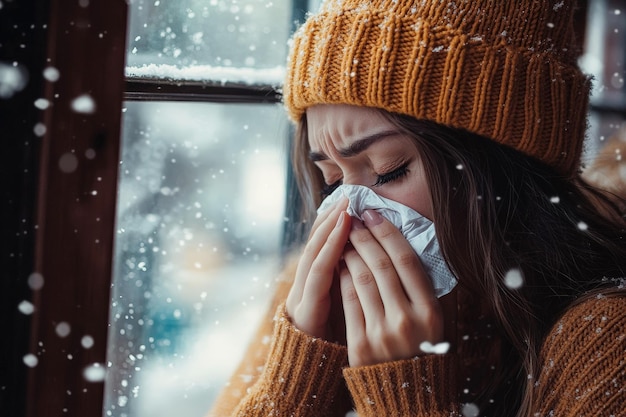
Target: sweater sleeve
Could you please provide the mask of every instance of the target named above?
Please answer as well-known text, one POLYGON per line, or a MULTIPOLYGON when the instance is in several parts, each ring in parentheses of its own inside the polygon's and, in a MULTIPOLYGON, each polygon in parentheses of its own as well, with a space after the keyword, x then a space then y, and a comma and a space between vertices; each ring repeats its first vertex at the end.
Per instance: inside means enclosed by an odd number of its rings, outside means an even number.
POLYGON ((594 299, 590 299, 570 309, 555 325, 544 342, 540 356, 540 373, 533 387, 533 408, 530 416, 560 416, 564 417, 585 416, 626 416, 626 297, 621 296, 607 297, 600 296, 594 299))
POLYGON ((385 363, 369 366, 344 369, 344 376, 356 407, 358 417, 396 416, 411 417, 446 417, 459 415, 456 388, 456 364, 455 355, 451 354, 444 355, 429 355, 406 360, 385 363))
POLYGON ((343 346, 312 337, 294 327, 287 315, 283 304, 279 308, 276 316, 272 343, 267 363, 257 382, 250 389, 246 396, 235 409, 232 415, 244 417, 267 416, 329 417, 334 416, 345 416, 347 409, 347 394, 341 371, 347 364, 347 349, 343 346))

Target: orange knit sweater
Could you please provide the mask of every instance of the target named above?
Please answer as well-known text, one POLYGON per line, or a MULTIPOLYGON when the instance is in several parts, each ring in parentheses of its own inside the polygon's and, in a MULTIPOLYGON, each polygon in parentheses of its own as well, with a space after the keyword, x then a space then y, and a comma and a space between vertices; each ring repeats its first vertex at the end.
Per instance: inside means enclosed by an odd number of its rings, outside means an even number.
MULTIPOLYGON (((286 314, 283 303, 289 288, 289 282, 280 282, 271 308, 277 315, 270 314, 259 330, 240 366, 210 412, 209 417, 235 416, 318 417, 343 416, 354 407, 359 417, 403 416, 462 416, 462 405, 457 402, 455 354, 430 355, 412 359, 355 368, 348 367, 346 347, 310 337, 294 328, 286 314)), ((597 297, 569 309, 550 331, 541 349, 540 360, 541 371, 534 384, 532 417, 626 416, 626 297, 597 297)))

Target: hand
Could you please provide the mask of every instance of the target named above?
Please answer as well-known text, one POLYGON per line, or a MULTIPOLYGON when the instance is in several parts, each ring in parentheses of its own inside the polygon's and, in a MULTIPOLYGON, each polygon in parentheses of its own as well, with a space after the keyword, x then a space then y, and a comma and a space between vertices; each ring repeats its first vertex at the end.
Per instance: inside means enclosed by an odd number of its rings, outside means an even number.
POLYGON ((345 197, 319 216, 313 226, 307 243, 298 264, 294 283, 288 295, 286 303, 287 313, 296 327, 310 335, 332 341, 340 341, 345 340, 345 332, 333 331, 333 327, 337 326, 343 329, 344 322, 343 317, 331 321, 331 311, 339 310, 342 316, 338 282, 337 266, 341 257, 349 235, 351 221, 350 217, 345 211, 349 201, 345 197))
POLYGON ((444 334, 444 319, 440 304, 434 293, 431 282, 412 247, 396 227, 373 210, 367 210, 364 214, 365 225, 357 219, 352 219, 352 228, 349 238, 351 243, 346 246, 343 264, 340 270, 340 285, 345 318, 349 362, 351 366, 361 366, 414 357, 421 353, 420 344, 425 341, 435 344, 442 341, 444 334))

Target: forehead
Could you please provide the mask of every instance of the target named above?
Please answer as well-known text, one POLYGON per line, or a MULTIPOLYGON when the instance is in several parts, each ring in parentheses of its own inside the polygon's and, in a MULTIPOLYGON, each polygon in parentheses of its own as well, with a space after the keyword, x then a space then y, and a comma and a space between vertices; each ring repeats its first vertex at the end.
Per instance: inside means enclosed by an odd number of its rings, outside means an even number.
POLYGON ((330 140, 340 143, 347 143, 364 135, 374 133, 382 129, 388 129, 393 127, 389 121, 377 110, 373 108, 339 104, 324 104, 311 107, 306 111, 307 119, 307 131, 311 148, 316 148, 318 144, 325 140, 330 140))

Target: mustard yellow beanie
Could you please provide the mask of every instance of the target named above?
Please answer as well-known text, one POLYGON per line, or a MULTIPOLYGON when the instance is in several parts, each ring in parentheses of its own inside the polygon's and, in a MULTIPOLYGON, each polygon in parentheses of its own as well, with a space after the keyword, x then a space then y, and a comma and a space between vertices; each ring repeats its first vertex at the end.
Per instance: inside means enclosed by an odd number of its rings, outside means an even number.
POLYGON ((574 0, 326 0, 317 14, 310 16, 293 37, 284 90, 284 102, 292 121, 299 121, 306 109, 315 104, 349 104, 380 108, 480 134, 545 162, 569 177, 577 172, 586 128, 586 115, 590 82, 577 66, 579 48, 573 28, 574 0))

